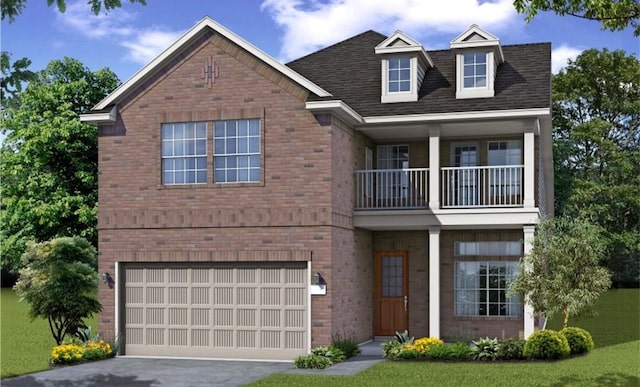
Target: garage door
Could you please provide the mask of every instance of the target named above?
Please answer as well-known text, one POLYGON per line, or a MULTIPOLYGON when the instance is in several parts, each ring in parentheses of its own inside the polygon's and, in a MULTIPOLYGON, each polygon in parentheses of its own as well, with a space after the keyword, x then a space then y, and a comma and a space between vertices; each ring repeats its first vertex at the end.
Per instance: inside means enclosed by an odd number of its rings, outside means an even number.
POLYGON ((308 351, 308 295, 306 262, 269 264, 217 264, 180 266, 166 264, 137 266, 130 264, 124 266, 124 319, 124 351, 126 355, 247 359, 271 359, 290 360, 308 351))

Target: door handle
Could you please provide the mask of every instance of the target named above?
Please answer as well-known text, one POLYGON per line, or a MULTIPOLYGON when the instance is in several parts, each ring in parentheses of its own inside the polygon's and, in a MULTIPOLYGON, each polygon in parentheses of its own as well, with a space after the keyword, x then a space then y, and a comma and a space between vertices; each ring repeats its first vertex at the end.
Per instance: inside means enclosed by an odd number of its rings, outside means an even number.
POLYGON ((408 297, 406 296, 404 296, 404 308, 405 312, 407 311, 408 301, 408 297))

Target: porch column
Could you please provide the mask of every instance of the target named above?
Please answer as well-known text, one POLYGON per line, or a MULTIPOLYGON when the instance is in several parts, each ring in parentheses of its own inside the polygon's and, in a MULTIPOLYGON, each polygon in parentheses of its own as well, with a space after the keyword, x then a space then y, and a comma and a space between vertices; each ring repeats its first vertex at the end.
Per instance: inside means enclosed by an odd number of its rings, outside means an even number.
POLYGON ((440 338, 440 251, 439 247, 440 233, 440 227, 433 227, 429 229, 429 336, 431 337, 440 338))
MULTIPOLYGON (((527 339, 535 330, 535 320, 534 309, 530 304, 525 302, 524 307, 524 338, 527 339)), ((533 240, 534 236, 535 226, 528 225, 523 227, 524 241, 524 252, 525 256, 531 252, 533 240)), ((525 270, 531 270, 531 266, 525 263, 525 270)))
POLYGON ((535 207, 535 183, 534 185, 535 177, 535 138, 533 128, 525 130, 524 137, 524 150, 523 148, 524 156, 524 188, 523 207, 527 208, 531 208, 535 207))
POLYGON ((429 180, 428 178, 429 185, 428 190, 429 194, 428 201, 428 205, 430 209, 439 209, 440 204, 439 199, 439 190, 440 192, 439 181, 440 170, 439 162, 440 158, 439 151, 439 139, 440 131, 436 129, 430 131, 429 142, 429 180))

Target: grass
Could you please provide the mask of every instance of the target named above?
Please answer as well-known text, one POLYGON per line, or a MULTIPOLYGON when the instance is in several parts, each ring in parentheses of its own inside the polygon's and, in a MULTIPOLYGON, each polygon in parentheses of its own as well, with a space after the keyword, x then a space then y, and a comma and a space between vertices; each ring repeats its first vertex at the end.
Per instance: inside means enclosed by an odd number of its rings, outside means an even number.
MULTIPOLYGON (((56 344, 51 334, 47 320, 41 319, 30 320, 28 316, 28 304, 19 301, 17 296, 11 288, 2 288, 0 295, 0 379, 49 369, 49 359, 52 347, 56 344)), ((97 325, 97 318, 95 317, 86 322, 95 329, 97 325)))
MULTIPOLYGON (((621 289, 608 291, 597 302, 595 309, 599 313, 598 317, 569 319, 569 325, 582 327, 591 333, 596 344, 596 349, 587 355, 556 362, 513 362, 491 363, 466 362, 458 363, 418 362, 401 362, 385 361, 359 374, 352 376, 332 376, 276 374, 251 384, 252 387, 271 386, 350 386, 355 385, 378 386, 401 385, 466 386, 480 387, 485 386, 574 386, 578 387, 615 386, 636 387, 640 386, 640 367, 638 361, 640 353, 640 289, 621 289)), ((553 319, 547 326, 551 329, 561 329, 561 322, 553 319)))

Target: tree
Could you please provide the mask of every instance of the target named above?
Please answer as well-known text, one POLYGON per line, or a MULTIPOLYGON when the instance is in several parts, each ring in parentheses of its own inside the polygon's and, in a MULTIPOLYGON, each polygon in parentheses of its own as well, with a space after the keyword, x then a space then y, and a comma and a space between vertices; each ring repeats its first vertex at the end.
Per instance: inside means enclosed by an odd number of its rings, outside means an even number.
POLYGON ((552 79, 553 107, 555 185, 556 199, 555 208, 557 214, 574 217, 584 217, 601 226, 605 231, 603 237, 607 243, 605 263, 611 269, 615 284, 640 284, 640 62, 635 56, 628 56, 621 50, 614 51, 590 49, 585 51, 552 79))
POLYGON ((597 265, 604 251, 600 227, 581 219, 559 218, 548 218, 541 221, 536 230, 531 252, 520 261, 520 272, 518 277, 508 285, 508 294, 518 294, 533 307, 535 313, 547 317, 561 312, 563 319, 563 326, 567 327, 569 318, 585 312, 610 286, 611 282, 608 270, 597 265))
POLYGON ((22 91, 22 87, 23 83, 32 80, 35 74, 28 69, 32 62, 27 58, 22 58, 11 64, 11 54, 3 50, 0 54, 0 69, 1 73, 0 84, 0 106, 4 112, 7 109, 16 109, 19 105, 19 95, 22 91))
POLYGON ((0 250, 3 269, 17 273, 20 267, 20 258, 29 239, 38 242, 64 236, 83 236, 97 247, 96 215, 97 211, 97 130, 94 126, 81 123, 78 115, 88 111, 118 85, 119 81, 114 73, 107 69, 92 72, 75 59, 67 58, 50 62, 46 69, 39 72, 21 95, 21 104, 19 108, 8 112, 2 127, 8 128, 6 137, 0 149, 2 185, 0 216, 0 250))
POLYGON ((97 261, 96 250, 86 239, 78 237, 66 237, 36 244, 30 244, 22 258, 24 266, 20 271, 20 277, 14 288, 21 300, 29 303, 29 315, 32 319, 39 318, 44 318, 48 320, 51 332, 57 344, 61 344, 67 334, 75 334, 78 327, 84 326, 83 320, 101 311, 101 305, 97 299, 98 275, 96 269, 97 261))
MULTIPOLYGON (((14 21, 17 16, 20 15, 26 6, 27 0, 4 0, 0 3, 2 15, 2 19, 8 18, 10 23, 14 21)), ((120 8, 122 4, 122 0, 88 0, 87 3, 91 5, 91 10, 95 15, 99 14, 102 8, 108 11, 116 8, 120 8)), ((55 3, 59 11, 63 13, 66 11, 66 0, 47 0, 47 5, 50 6, 55 3)), ((146 5, 146 0, 127 0, 131 3, 138 3, 146 5)))
POLYGON ((640 3, 636 0, 618 0, 614 1, 610 0, 603 1, 581 0, 514 0, 513 3, 518 13, 525 14, 527 22, 531 21, 535 17, 539 11, 551 11, 559 15, 568 15, 585 19, 599 21, 603 29, 607 29, 613 31, 618 31, 630 27, 634 28, 634 36, 640 36, 640 3))

